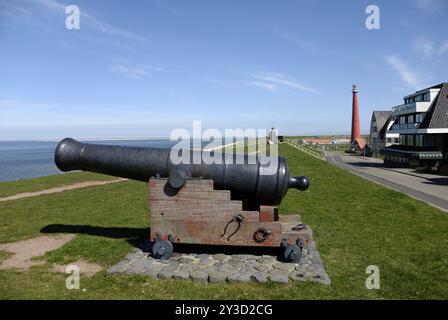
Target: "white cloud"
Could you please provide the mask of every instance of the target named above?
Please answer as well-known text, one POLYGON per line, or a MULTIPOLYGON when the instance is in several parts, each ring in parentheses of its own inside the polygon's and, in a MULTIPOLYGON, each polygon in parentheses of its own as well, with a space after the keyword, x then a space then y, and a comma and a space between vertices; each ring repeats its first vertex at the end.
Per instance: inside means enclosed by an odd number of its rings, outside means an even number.
POLYGON ((438 55, 439 53, 440 55, 448 52, 448 40, 445 41, 445 43, 444 41, 438 51, 438 55))
POLYGON ((126 77, 135 79, 139 79, 152 76, 153 72, 156 71, 160 71, 163 69, 146 65, 140 65, 134 66, 128 65, 130 64, 125 61, 121 62, 123 63, 118 63, 111 67, 110 72, 115 73, 122 75, 126 77))
POLYGON ((444 0, 415 0, 414 4, 418 9, 429 12, 433 12, 438 11, 442 8, 444 0))
POLYGON ((274 91, 278 89, 277 85, 270 83, 256 81, 252 81, 248 83, 249 85, 259 87, 268 91, 274 91))
POLYGON ((142 42, 146 42, 147 40, 146 38, 140 35, 123 30, 112 26, 103 22, 102 22, 92 15, 91 15, 87 13, 83 13, 81 10, 81 18, 85 17, 87 21, 86 21, 88 25, 89 25, 93 28, 103 33, 113 36, 119 36, 130 39, 131 40, 137 40, 142 42))
MULTIPOLYGON (((36 25, 35 20, 38 18, 35 12, 28 7, 30 3, 42 11, 47 15, 58 15, 64 18, 66 17, 65 9, 69 5, 55 0, 33 0, 25 1, 17 0, 16 2, 10 1, 0 1, 0 15, 6 18, 13 23, 26 23, 36 25)), ((96 16, 88 12, 84 7, 80 7, 81 19, 81 29, 85 26, 96 30, 102 33, 112 36, 117 36, 146 43, 147 39, 145 37, 119 28, 106 23, 97 18, 96 16)), ((62 21, 61 28, 65 26, 62 21)))
POLYGON ((443 4, 443 0, 415 0, 415 6, 420 9, 425 11, 432 12, 439 10, 441 8, 443 4))
POLYGON ((414 45, 414 50, 424 58, 429 59, 436 55, 440 55, 444 54, 448 52, 448 40, 443 41, 439 44, 438 40, 435 42, 431 39, 422 37, 418 39, 417 40, 414 45))
POLYGON ((425 38, 419 38, 416 42, 414 46, 415 51, 420 54, 426 59, 428 59, 432 57, 435 51, 434 46, 434 44, 432 40, 425 38))
POLYGON ((417 75, 417 72, 413 71, 408 65, 403 62, 401 58, 397 55, 393 55, 386 57, 386 62, 397 72, 399 76, 406 85, 413 88, 419 88, 421 85, 417 75))
POLYGON ((298 91, 314 93, 317 93, 317 90, 301 83, 296 80, 289 77, 283 74, 277 73, 257 73, 250 76, 255 79, 258 86, 263 87, 268 90, 273 91, 280 87, 293 89, 298 91))
POLYGON ((195 78, 198 80, 204 81, 210 83, 223 86, 226 87, 231 87, 235 88, 240 86, 236 83, 230 81, 226 81, 214 78, 207 77, 205 78, 195 78))

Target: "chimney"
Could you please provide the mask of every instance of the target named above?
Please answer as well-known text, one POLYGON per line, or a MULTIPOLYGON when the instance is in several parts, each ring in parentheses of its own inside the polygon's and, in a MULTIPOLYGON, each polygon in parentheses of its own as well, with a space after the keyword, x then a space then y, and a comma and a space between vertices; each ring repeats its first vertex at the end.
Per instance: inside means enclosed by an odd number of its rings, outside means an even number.
POLYGON ((361 137, 360 132, 359 114, 358 103, 358 97, 357 95, 358 91, 357 86, 358 85, 354 84, 352 90, 353 95, 352 112, 352 119, 351 138, 351 142, 361 137))

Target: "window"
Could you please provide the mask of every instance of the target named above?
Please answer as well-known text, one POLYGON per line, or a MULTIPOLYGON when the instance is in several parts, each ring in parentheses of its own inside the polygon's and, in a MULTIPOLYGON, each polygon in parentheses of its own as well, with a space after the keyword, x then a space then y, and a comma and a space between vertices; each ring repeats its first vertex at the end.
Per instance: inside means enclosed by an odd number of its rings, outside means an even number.
POLYGON ((400 135, 399 138, 399 144, 402 145, 406 145, 406 136, 404 135, 400 135))
POLYGON ((399 123, 401 124, 405 124, 406 122, 406 118, 407 117, 403 116, 399 118, 399 123))
POLYGON ((410 146, 414 146, 414 135, 407 135, 407 145, 410 146))
POLYGON ((421 123, 423 119, 423 113, 418 113, 420 114, 416 114, 415 118, 415 122, 417 123, 421 123))
POLYGON ((394 138, 394 143, 399 143, 399 138, 394 138))
POLYGON ((391 138, 387 138, 387 142, 390 143, 392 142, 392 139, 391 138))
POLYGON ((423 147, 423 135, 416 135, 415 138, 415 146, 423 147))
POLYGON ((414 123, 414 115, 410 115, 409 114, 407 123, 411 123, 410 124, 414 123))

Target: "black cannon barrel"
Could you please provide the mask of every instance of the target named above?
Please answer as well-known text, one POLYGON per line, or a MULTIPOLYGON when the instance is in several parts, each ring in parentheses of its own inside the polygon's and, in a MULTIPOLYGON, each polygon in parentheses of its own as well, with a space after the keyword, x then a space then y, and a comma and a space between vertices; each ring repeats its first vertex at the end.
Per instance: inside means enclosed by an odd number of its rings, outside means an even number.
POLYGON ((158 176, 168 178, 168 185, 171 190, 179 190, 187 180, 196 178, 213 179, 215 189, 230 190, 234 199, 248 200, 255 204, 272 205, 278 205, 286 194, 289 187, 305 191, 309 186, 309 180, 306 176, 292 177, 284 157, 267 157, 261 158, 254 155, 240 155, 189 150, 191 163, 174 164, 170 157, 171 149, 146 148, 82 143, 70 138, 64 138, 57 146, 55 152, 55 162, 58 168, 63 171, 81 170, 94 172, 143 181, 147 181, 152 177, 158 176), (267 174, 269 161, 278 160, 276 170, 267 174), (214 162, 204 160, 206 156, 215 158, 214 162), (200 159, 197 164, 193 159, 200 159))

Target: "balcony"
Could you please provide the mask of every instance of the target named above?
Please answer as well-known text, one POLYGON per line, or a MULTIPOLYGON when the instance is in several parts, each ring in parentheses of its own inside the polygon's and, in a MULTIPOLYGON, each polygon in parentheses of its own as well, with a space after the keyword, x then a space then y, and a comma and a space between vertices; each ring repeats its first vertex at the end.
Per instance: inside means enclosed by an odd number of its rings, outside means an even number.
POLYGON ((413 103, 399 105, 392 108, 392 115, 395 116, 403 115, 408 114, 422 112, 426 112, 430 106, 431 102, 427 101, 424 101, 420 102, 411 102, 413 103))
POLYGON ((406 123, 404 124, 394 124, 390 129, 390 131, 410 130, 417 129, 420 123, 406 123))

